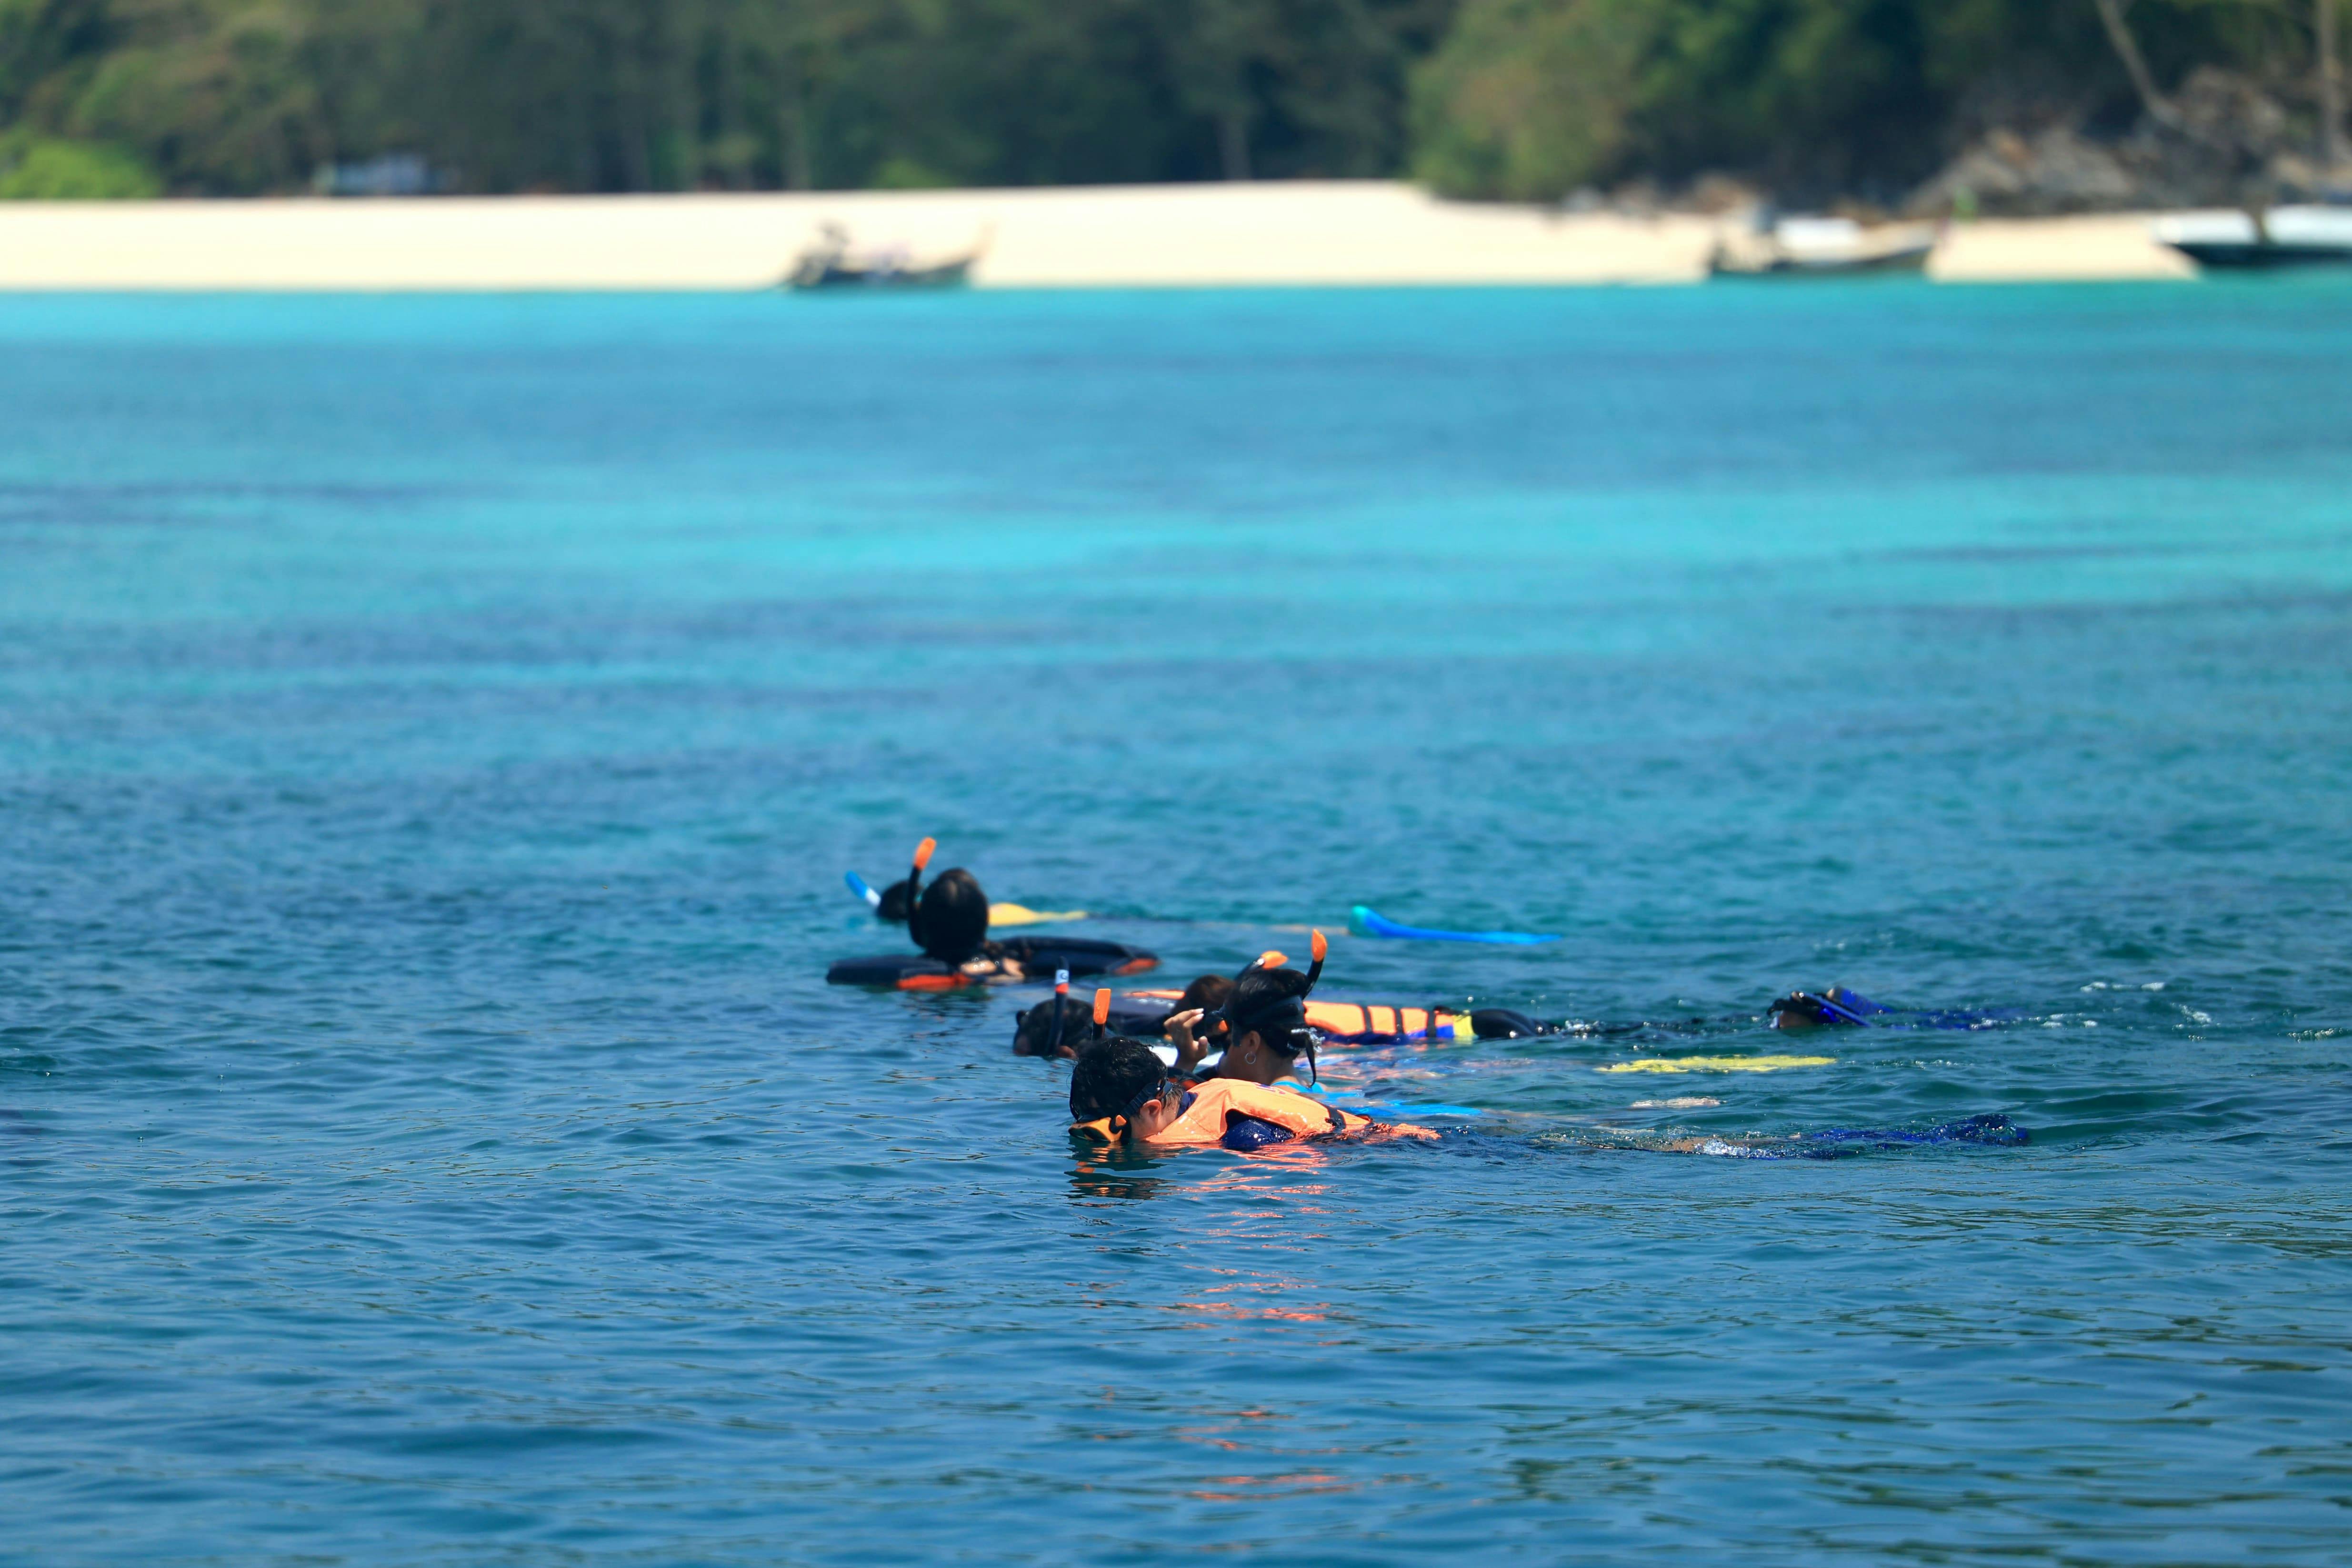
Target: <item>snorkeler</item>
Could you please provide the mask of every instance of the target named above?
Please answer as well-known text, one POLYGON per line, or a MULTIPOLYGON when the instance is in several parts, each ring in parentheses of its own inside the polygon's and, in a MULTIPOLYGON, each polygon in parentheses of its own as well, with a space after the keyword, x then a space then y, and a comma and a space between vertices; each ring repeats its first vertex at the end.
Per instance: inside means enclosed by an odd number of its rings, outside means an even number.
POLYGON ((1403 1124, 1381 1124, 1325 1104, 1300 1092, 1233 1079, 1214 1079, 1185 1090, 1148 1044, 1127 1037, 1112 1037, 1089 1044, 1080 1054, 1073 1072, 1069 1101, 1072 1132, 1101 1143, 1168 1146, 1216 1146, 1244 1151, 1293 1141, 1437 1136, 1430 1130, 1403 1124))
POLYGON ((1832 986, 1818 993, 1796 991, 1775 1000, 1770 1007, 1769 1027, 1781 1030, 1800 1030, 1823 1027, 1858 1027, 1966 1030, 1981 1029, 2024 1016, 2021 1009, 1948 1009, 1906 1012, 1875 1002, 1847 988, 1832 986))
POLYGON ((1161 1034, 1171 1018, 1181 1012, 1194 1016, 1221 1008, 1234 985, 1225 975, 1207 975, 1197 977, 1171 1003, 1163 997, 1114 997, 1106 991, 1098 992, 1092 1008, 1068 995, 1068 973, 1057 972, 1055 995, 1017 1014, 1013 1052, 1016 1055, 1072 1059, 1082 1046, 1107 1032, 1129 1037, 1161 1034))
POLYGON ((921 953, 838 960, 827 970, 829 983, 886 987, 913 990, 940 990, 978 984, 1014 983, 1059 967, 1079 975, 1133 974, 1156 967, 1157 955, 1122 944, 1067 936, 1019 936, 998 943, 989 939, 991 904, 975 876, 961 867, 943 873, 926 889, 921 877, 936 848, 935 840, 925 838, 917 848, 908 882, 908 930, 921 953))
MULTIPOLYGON (((877 919, 890 924, 908 924, 912 900, 918 889, 918 878, 910 877, 877 891, 854 872, 845 873, 845 880, 853 894, 866 903, 877 919)), ((1087 911, 1035 909, 1018 904, 999 902, 990 904, 991 926, 1001 926, 1074 921, 1087 918, 1087 911)))
POLYGON ((1320 972, 1327 945, 1319 931, 1313 937, 1315 957, 1307 973, 1268 964, 1279 955, 1264 955, 1233 981, 1224 1002, 1213 1011, 1200 1007, 1171 1014, 1164 1028, 1176 1051, 1175 1071, 1198 1082, 1230 1080, 1263 1086, 1294 1074, 1301 1056, 1307 1059, 1310 1078, 1316 1075, 1316 1032, 1307 1021, 1305 1001, 1320 972), (1198 1071, 1213 1042, 1222 1040, 1223 1053, 1215 1066, 1205 1072, 1198 1071))

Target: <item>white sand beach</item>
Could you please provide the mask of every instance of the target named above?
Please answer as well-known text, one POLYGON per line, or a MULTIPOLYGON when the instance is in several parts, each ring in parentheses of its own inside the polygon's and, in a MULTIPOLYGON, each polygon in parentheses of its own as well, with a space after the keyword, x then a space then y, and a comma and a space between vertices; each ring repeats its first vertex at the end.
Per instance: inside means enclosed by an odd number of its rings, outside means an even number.
MULTIPOLYGON (((959 191, 554 197, 0 203, 0 290, 741 290, 772 286, 828 222, 843 225, 860 246, 905 246, 918 260, 985 246, 971 280, 979 287, 1030 287, 1670 283, 1701 279, 1717 228, 1713 220, 1689 215, 1639 216, 1444 202, 1403 183, 1369 181, 959 191)), ((1929 273, 1949 281, 2189 277, 2194 269, 2154 240, 2146 215, 1962 224, 1947 233, 1929 273)))

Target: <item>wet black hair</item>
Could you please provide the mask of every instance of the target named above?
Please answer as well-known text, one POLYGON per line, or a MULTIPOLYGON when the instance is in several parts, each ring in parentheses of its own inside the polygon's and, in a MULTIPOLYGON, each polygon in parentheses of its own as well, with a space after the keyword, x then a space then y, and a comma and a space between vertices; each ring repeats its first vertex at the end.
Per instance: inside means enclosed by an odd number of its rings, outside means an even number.
POLYGON ((1520 1011, 1506 1009, 1479 1009, 1469 1014, 1475 1037, 1480 1040, 1529 1038, 1561 1032, 1558 1027, 1543 1023, 1520 1011))
POLYGON ((1055 996, 1034 1006, 1017 1015, 1013 1054, 1044 1057, 1066 1051, 1075 1053, 1096 1038, 1091 1002, 1074 996, 1055 996), (1054 1024, 1057 1008, 1062 1017, 1057 1044, 1054 1024))
POLYGON ((922 891, 908 923, 910 934, 925 954, 950 966, 961 965, 988 949, 989 901, 976 879, 967 871, 958 867, 943 873, 922 891))
POLYGON ((882 920, 897 923, 907 923, 909 918, 909 886, 908 879, 902 879, 882 890, 876 909, 876 915, 882 920))
POLYGON ((1068 1106, 1074 1124, 1125 1114, 1139 1097, 1168 1079, 1168 1071, 1159 1056, 1142 1040, 1118 1035, 1088 1044, 1080 1053, 1073 1070, 1068 1106))
POLYGON ((1213 1012, 1223 1007, 1233 993, 1234 983, 1231 977, 1219 974, 1200 976, 1189 984, 1171 1009, 1171 1013, 1198 1009, 1213 1012))
POLYGON ((1266 1044, 1293 1055, 1307 1051, 1312 1062, 1312 1038, 1306 1022, 1303 1000, 1313 986, 1308 976, 1295 969, 1253 967, 1239 977, 1222 1009, 1228 1050, 1239 1042, 1244 1035, 1255 1030, 1266 1044))
POLYGON ((1820 1025, 1853 1025, 1862 1023, 1862 1018, 1845 1004, 1839 988, 1833 987, 1822 996, 1798 990, 1771 1003, 1770 1012, 1777 1019, 1782 1015, 1792 1015, 1820 1025))

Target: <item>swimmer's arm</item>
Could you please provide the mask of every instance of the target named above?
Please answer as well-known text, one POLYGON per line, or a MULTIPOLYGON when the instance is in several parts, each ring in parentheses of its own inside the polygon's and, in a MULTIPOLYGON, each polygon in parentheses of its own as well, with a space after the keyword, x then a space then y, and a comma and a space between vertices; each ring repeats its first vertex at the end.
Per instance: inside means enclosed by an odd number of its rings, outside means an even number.
POLYGON ((1207 1042, 1197 1039, 1192 1032, 1192 1026, 1204 1018, 1204 1009, 1193 1009, 1170 1015, 1162 1023, 1166 1035, 1176 1050, 1175 1068, 1179 1072, 1189 1071, 1207 1055, 1207 1042))

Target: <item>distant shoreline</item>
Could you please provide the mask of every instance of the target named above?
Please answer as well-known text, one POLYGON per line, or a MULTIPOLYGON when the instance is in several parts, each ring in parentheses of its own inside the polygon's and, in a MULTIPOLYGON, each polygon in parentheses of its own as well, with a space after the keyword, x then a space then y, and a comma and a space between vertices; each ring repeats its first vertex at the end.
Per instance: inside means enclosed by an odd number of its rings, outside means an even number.
MULTIPOLYGON (((1369 181, 938 191, 652 195, 0 203, 0 291, 424 291, 750 290, 773 286, 826 222, 842 225, 860 246, 904 245, 917 259, 962 252, 986 238, 972 285, 1002 288, 1662 284, 1702 279, 1717 221, 1677 213, 1650 217, 1444 202, 1404 183, 1369 181)), ((2151 214, 1971 222, 1949 229, 1930 263, 1930 277, 1958 282, 2187 278, 2194 267, 2151 237, 2151 214)))

